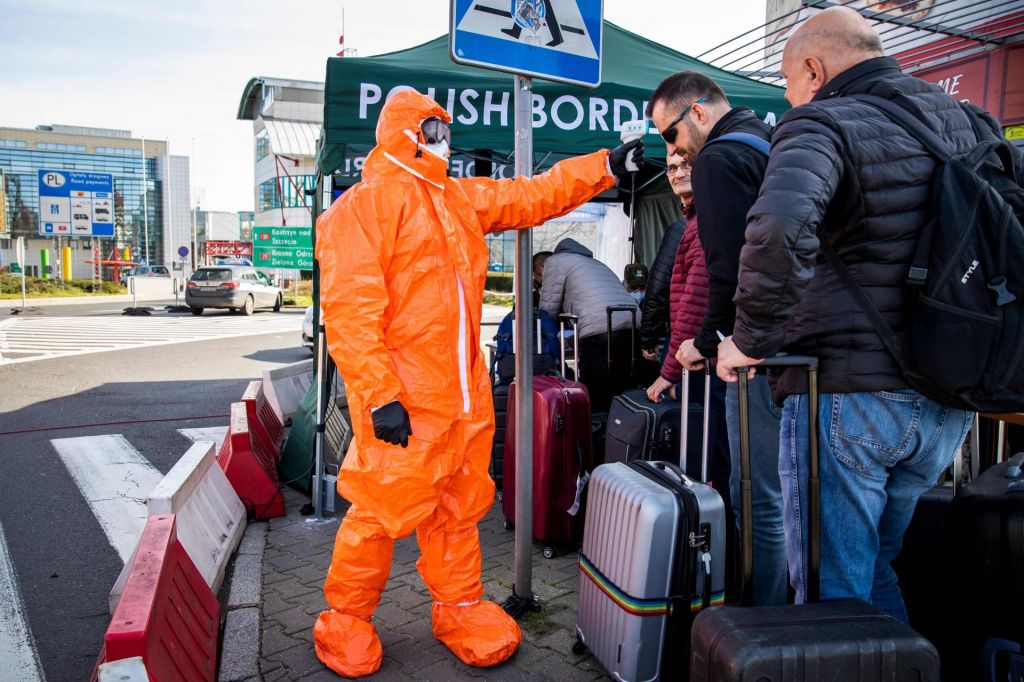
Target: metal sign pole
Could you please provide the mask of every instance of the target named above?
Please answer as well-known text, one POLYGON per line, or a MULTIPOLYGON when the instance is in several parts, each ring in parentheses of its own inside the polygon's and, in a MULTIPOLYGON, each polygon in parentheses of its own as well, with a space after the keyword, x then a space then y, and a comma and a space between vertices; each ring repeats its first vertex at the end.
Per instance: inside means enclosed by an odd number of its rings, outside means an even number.
MULTIPOLYGON (((519 351, 515 355, 516 399, 516 430, 514 435, 516 448, 515 533, 515 565, 514 596, 524 600, 532 600, 532 546, 533 414, 533 343, 531 331, 532 313, 532 235, 530 230, 520 230, 516 232, 515 305, 514 337, 519 351)), ((532 129, 532 78, 516 74, 514 78, 515 176, 531 177, 533 168, 532 129)))

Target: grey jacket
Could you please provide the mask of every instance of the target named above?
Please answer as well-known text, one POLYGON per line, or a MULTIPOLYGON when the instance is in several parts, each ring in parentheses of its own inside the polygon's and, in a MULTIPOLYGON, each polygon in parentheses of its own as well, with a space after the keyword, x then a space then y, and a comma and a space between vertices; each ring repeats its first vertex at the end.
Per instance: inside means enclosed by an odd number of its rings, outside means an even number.
MULTIPOLYGON (((560 313, 571 313, 579 317, 579 339, 607 332, 607 318, 606 307, 611 306, 629 306, 637 308, 635 299, 625 289, 618 277, 604 264, 594 259, 591 251, 572 239, 563 239, 557 246, 553 254, 545 263, 543 281, 540 293, 540 307, 557 320, 560 313)), ((613 315, 613 329, 630 328, 631 316, 626 312, 620 312, 613 315)), ((639 325, 640 314, 637 310, 637 321, 639 325)))

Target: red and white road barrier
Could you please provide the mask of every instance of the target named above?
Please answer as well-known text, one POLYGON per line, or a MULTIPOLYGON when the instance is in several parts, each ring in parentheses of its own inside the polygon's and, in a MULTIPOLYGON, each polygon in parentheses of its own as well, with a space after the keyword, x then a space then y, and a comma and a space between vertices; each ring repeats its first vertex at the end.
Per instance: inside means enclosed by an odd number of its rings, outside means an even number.
POLYGON ((262 374, 264 391, 271 407, 275 412, 281 424, 286 425, 290 424, 297 410, 299 403, 308 390, 313 381, 313 361, 310 359, 271 370, 265 370, 262 374))
POLYGON ((267 398, 264 390, 262 381, 257 380, 249 383, 242 397, 242 402, 246 404, 247 418, 253 436, 261 441, 264 448, 274 453, 275 459, 279 458, 284 438, 284 432, 283 425, 267 398))
MULTIPOLYGON (((239 543, 245 528, 246 518, 245 508, 221 469, 217 464, 214 443, 200 442, 193 445, 157 485, 147 498, 147 511, 150 516, 172 514, 177 515, 177 534, 190 557, 211 589, 216 593, 223 581, 226 566, 239 543)), ((124 589, 132 561, 128 560, 109 596, 110 609, 112 614, 124 589)))
POLYGON ((213 681, 216 676, 220 604, 177 537, 174 514, 149 517, 131 565, 123 593, 104 637, 104 649, 94 678, 97 679, 104 663, 137 657, 142 659, 148 680, 155 682, 213 681))
POLYGON ((229 428, 218 456, 218 462, 246 509, 251 512, 254 518, 261 520, 285 515, 284 499, 279 487, 279 479, 277 471, 277 452, 268 450, 252 432, 248 420, 245 403, 239 402, 231 405, 229 428))

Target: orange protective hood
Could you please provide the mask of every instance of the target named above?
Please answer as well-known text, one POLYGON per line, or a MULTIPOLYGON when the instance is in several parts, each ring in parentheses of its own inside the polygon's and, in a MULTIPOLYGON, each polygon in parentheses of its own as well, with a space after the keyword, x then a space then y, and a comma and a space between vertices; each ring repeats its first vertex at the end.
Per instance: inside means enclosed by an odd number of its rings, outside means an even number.
POLYGON ((381 112, 376 129, 377 146, 372 150, 363 170, 363 178, 368 180, 378 173, 385 172, 388 166, 402 167, 435 184, 442 185, 447 174, 447 162, 427 152, 421 152, 417 146, 417 141, 423 141, 419 125, 424 119, 436 116, 449 123, 453 120, 446 110, 431 98, 410 89, 398 92, 388 99, 381 112))

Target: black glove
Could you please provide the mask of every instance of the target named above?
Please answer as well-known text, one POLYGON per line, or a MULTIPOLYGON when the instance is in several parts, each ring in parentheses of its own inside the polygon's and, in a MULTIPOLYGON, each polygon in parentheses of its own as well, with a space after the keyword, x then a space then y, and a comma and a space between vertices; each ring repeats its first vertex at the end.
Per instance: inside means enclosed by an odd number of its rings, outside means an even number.
POLYGON ((622 178, 630 173, 626 166, 626 161, 629 157, 641 169, 644 165, 644 147, 642 139, 635 139, 621 145, 611 150, 609 158, 609 164, 611 172, 618 178, 622 178))
POLYGON ((411 425, 408 413, 402 404, 396 400, 373 411, 371 416, 376 438, 393 445, 400 445, 405 449, 408 445, 408 440, 412 433, 411 425))

